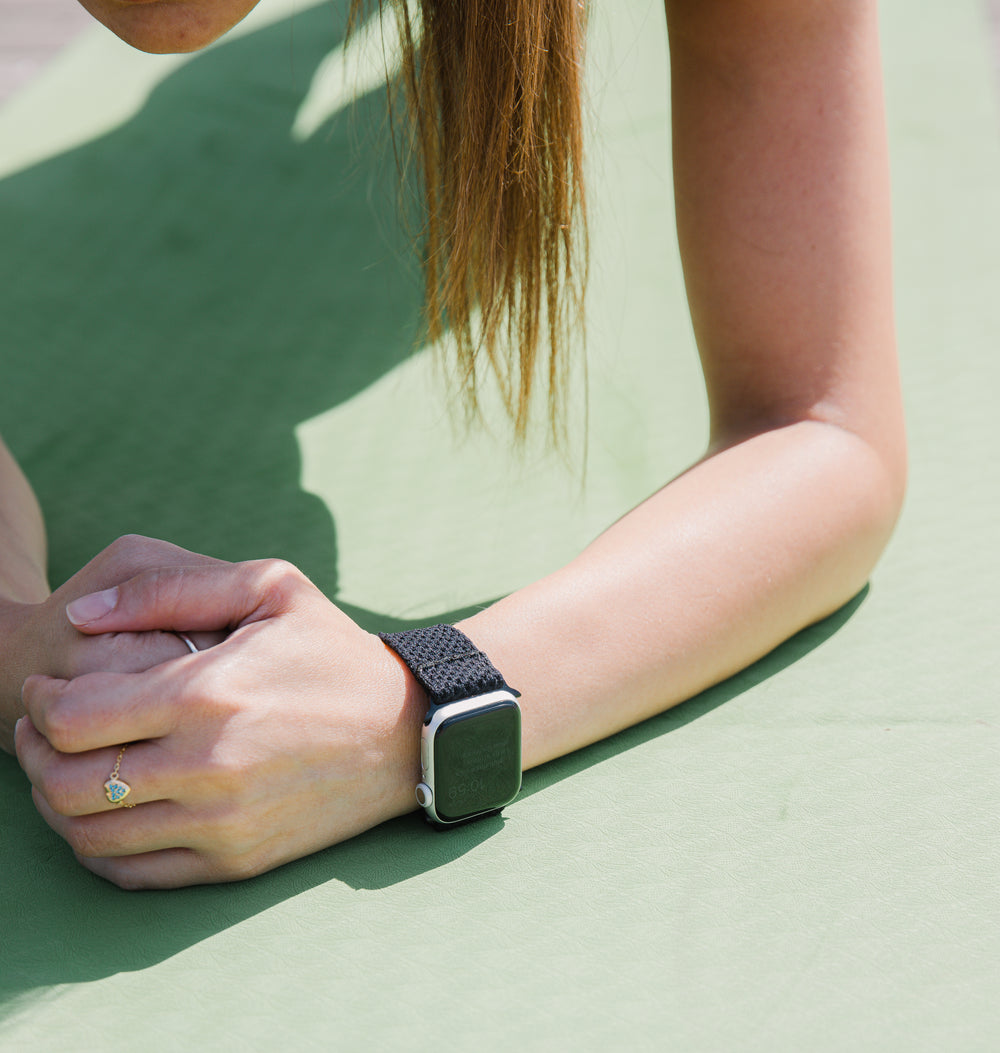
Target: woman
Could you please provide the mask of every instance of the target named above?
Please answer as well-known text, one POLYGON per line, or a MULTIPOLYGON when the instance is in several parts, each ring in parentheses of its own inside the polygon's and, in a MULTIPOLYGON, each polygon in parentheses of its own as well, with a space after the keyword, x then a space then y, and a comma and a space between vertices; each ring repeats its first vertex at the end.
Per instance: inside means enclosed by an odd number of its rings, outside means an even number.
MULTIPOLYGON (((904 495, 905 449, 893 334, 887 163, 874 0, 805 6, 792 0, 668 0, 677 224, 688 293, 711 408, 711 445, 701 461, 618 521, 569 564, 458 625, 521 695, 524 767, 545 762, 660 712, 749 664, 797 630, 838 608, 862 586, 892 531, 904 495)), ((25 711, 13 738, 40 812, 90 869, 129 889, 246 878, 411 810, 427 696, 400 646, 364 632, 289 565, 274 561, 229 565, 141 538, 118 541, 50 597, 45 581, 44 528, 28 485, 8 455, 0 461, 0 632, 4 637, 3 712, 7 729, 25 711)), ((577 68, 582 14, 575 0, 448 4, 426 0, 421 51, 404 62, 428 189, 428 314, 432 335, 448 327, 455 339, 458 372, 474 401, 477 352, 499 376, 516 429, 523 428, 534 375, 548 376, 554 414, 562 375, 563 315, 579 294, 580 149, 577 68), (517 360, 504 359, 500 334, 516 332, 517 360), (480 331, 468 321, 476 304, 486 321, 480 331)), ((204 47, 246 13, 249 0, 86 0, 88 9, 129 43, 154 52, 204 47)))

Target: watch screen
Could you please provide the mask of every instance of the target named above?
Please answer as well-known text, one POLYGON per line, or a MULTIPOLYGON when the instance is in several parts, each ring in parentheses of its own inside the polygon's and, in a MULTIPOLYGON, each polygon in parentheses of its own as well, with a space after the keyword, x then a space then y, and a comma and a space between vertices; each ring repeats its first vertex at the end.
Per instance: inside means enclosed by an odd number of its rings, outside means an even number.
POLYGON ((444 720, 434 739, 435 810, 442 820, 453 821, 481 812, 500 808, 512 801, 521 787, 521 742, 520 709, 513 701, 500 701, 487 710, 464 714, 444 720))

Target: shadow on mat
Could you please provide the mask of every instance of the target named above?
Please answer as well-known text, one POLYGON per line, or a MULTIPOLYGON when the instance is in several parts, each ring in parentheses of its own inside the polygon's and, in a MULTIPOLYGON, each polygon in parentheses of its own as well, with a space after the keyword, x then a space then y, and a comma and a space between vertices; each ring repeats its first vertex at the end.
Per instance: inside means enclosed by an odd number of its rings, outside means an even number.
MULTIPOLYGON (((295 563, 328 595, 337 595, 337 531, 325 503, 303 490, 296 426, 359 393, 407 358, 419 340, 423 280, 408 236, 397 219, 398 177, 385 135, 386 99, 379 88, 299 143, 292 139, 291 126, 318 64, 341 41, 347 3, 339 0, 199 54, 162 82, 136 117, 105 136, 0 181, 0 283, 4 337, 0 350, 0 428, 34 484, 49 523, 52 582, 62 582, 122 532, 141 532, 232 560, 280 554, 295 563)), ((195 890, 181 899, 124 896, 81 871, 36 815, 16 761, 0 759, 0 1014, 20 991, 149 965, 332 874, 314 864, 245 886, 239 893, 195 890), (100 948, 120 942, 112 963, 100 948)), ((403 824, 389 840, 405 845, 412 836, 418 871, 446 862, 490 831, 426 842, 403 824)), ((403 628, 413 624, 352 607, 348 612, 365 628, 403 628)), ((380 848, 365 869, 391 883, 398 870, 380 848)), ((373 481, 371 501, 393 502, 373 481)), ((450 610, 438 618, 454 621, 466 612, 450 610)))
MULTIPOLYGON (((329 596, 337 594, 336 528, 324 503, 300 489, 301 465, 294 427, 363 390, 406 358, 419 337, 422 281, 405 235, 395 224, 395 168, 376 149, 357 149, 351 120, 334 120, 303 144, 289 136, 294 116, 317 63, 338 43, 337 17, 327 6, 295 16, 294 66, 289 66, 289 24, 273 26, 199 55, 162 83, 136 118, 102 138, 0 182, 0 289, 5 290, 0 424, 39 492, 50 526, 53 581, 62 581, 122 532, 142 532, 233 560, 278 553, 299 565, 329 596)), ((357 889, 385 889, 472 852, 504 826, 497 818, 438 837, 410 816, 244 884, 127 895, 84 871, 35 813, 17 762, 0 757, 0 1017, 16 1010, 39 989, 146 968, 307 889, 335 880, 357 889)), ((739 676, 654 720, 527 775, 527 795, 686 723, 783 668, 833 634, 861 599, 805 632, 739 676)), ((386 103, 378 90, 359 102, 356 127, 381 127, 386 103)), ((346 608, 367 629, 404 626, 379 614, 346 608)), ((372 499, 392 501, 373 485, 372 499)))
MULTIPOLYGON (((472 851, 503 828, 505 820, 499 817, 444 833, 431 832, 416 815, 395 820, 352 840, 238 885, 206 886, 167 892, 123 893, 75 865, 65 844, 36 817, 25 789, 26 781, 14 764, 0 763, 0 799, 4 812, 0 825, 4 832, 4 914, 0 936, 4 967, 0 976, 0 1017, 22 1006, 32 990, 59 984, 92 981, 118 972, 144 969, 283 901, 330 881, 339 881, 359 891, 386 888, 432 870, 472 851), (7 831, 19 835, 7 844, 7 831)), ((805 630, 741 673, 666 713, 614 737, 526 774, 523 795, 532 795, 591 766, 686 725, 791 665, 832 637, 863 603, 867 590, 822 622, 805 630)))
MULTIPOLYGON (((60 584, 121 533, 143 533, 232 560, 281 555, 296 563, 329 596, 337 591, 336 530, 324 502, 303 491, 295 426, 357 395, 404 360, 419 341, 422 279, 409 239, 397 221, 398 176, 385 135, 385 90, 375 90, 302 142, 293 141, 291 127, 318 63, 341 41, 345 3, 336 12, 327 4, 199 55, 163 80, 134 119, 105 136, 0 182, 0 289, 4 289, 0 427, 36 487, 50 526, 53 583, 60 584)), ((392 501, 373 484, 372 501, 392 501)))

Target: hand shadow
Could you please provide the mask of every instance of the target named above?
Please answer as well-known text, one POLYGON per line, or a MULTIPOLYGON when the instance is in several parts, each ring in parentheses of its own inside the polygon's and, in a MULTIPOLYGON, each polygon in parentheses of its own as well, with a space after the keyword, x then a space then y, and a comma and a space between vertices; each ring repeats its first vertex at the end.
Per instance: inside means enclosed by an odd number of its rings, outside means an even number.
MULTIPOLYGON (((419 340, 422 279, 407 236, 395 221, 396 171, 385 151, 358 146, 354 129, 380 128, 385 122, 385 93, 376 90, 302 144, 289 134, 309 76, 338 40, 346 4, 338 0, 336 17, 328 5, 295 15, 294 77, 288 63, 289 23, 279 23, 196 56, 162 83, 136 118, 102 138, 0 181, 0 288, 6 290, 0 425, 37 489, 50 527, 52 581, 64 580, 121 532, 143 532, 232 560, 278 555, 293 561, 330 596, 337 595, 337 531, 326 504, 302 490, 296 426, 357 394, 403 361, 419 340)), ((356 889, 386 888, 471 852, 503 827, 500 819, 437 836, 411 816, 245 884, 137 895, 123 893, 77 866, 66 846, 36 815, 15 761, 0 760, 1 1018, 33 990, 147 967, 284 900, 333 879, 356 889)), ((730 682, 645 725, 527 775, 526 795, 691 719, 794 660, 838 628, 836 615, 730 682)), ((366 628, 399 628, 411 624, 350 606, 347 611, 366 628)))

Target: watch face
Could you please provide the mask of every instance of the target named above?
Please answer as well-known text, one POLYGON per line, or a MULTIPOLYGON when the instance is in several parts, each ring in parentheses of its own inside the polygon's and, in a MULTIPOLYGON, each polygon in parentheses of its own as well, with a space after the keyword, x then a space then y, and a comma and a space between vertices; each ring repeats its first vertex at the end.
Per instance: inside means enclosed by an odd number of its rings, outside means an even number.
POLYGON ((501 700, 481 709, 444 719, 434 738, 434 790, 435 810, 442 821, 453 822, 482 812, 501 808, 512 801, 519 791, 521 782, 521 727, 519 706, 512 700, 501 700))

